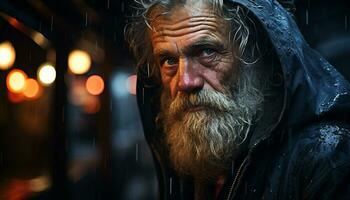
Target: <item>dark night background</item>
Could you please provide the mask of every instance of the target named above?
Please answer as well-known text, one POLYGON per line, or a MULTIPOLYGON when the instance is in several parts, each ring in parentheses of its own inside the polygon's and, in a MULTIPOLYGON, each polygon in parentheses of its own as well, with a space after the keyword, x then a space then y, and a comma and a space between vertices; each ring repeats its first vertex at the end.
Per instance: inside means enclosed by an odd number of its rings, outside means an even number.
MULTIPOLYGON (((0 0, 0 43, 10 40, 16 51, 16 59, 11 69, 0 70, 0 199, 18 200, 23 199, 85 199, 156 199, 157 185, 150 154, 144 139, 136 105, 136 98, 134 94, 135 72, 134 63, 123 38, 123 28, 130 19, 133 2, 126 0, 21 0, 0 0), (39 66, 46 61, 52 62, 56 69, 56 79, 53 85, 44 87, 40 98, 14 101, 6 87, 6 77, 13 68, 22 69, 30 78, 35 78, 39 66), (92 61, 90 70, 81 76, 67 73, 67 60, 70 52, 75 49, 81 49, 90 54, 92 61), (98 75, 103 78, 105 87, 101 95, 93 96, 84 92, 84 81, 92 75, 98 75), (37 37, 45 39, 38 42, 37 37)), ((349 80, 350 76, 350 39, 349 22, 350 10, 348 0, 329 1, 325 0, 280 0, 284 5, 291 8, 300 29, 307 41, 349 80)))

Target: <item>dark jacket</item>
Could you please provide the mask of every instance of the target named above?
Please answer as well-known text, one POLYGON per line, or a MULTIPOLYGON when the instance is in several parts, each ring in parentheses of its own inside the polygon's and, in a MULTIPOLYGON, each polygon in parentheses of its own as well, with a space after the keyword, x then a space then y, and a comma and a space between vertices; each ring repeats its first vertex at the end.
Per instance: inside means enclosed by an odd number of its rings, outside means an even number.
MULTIPOLYGON (((275 107, 273 100, 265 106, 265 113, 260 121, 253 129, 247 152, 234 161, 234 165, 219 196, 219 199, 350 199, 350 131, 349 127, 350 95, 350 84, 329 63, 316 52, 308 46, 290 15, 276 1, 268 0, 230 0, 234 4, 239 4, 247 9, 254 20, 260 22, 272 44, 281 66, 281 77, 283 77, 283 84, 276 88, 279 94, 276 100, 282 103, 275 107), (272 126, 263 126, 264 121, 269 121, 272 126), (269 113, 277 113, 272 117, 269 113)), ((191 181, 178 177, 168 164, 167 153, 159 143, 161 136, 155 125, 155 121, 159 108, 159 95, 160 87, 155 85, 140 72, 137 87, 137 97, 146 139, 149 144, 153 154, 159 182, 160 199, 188 199, 187 194, 193 192, 191 181)))

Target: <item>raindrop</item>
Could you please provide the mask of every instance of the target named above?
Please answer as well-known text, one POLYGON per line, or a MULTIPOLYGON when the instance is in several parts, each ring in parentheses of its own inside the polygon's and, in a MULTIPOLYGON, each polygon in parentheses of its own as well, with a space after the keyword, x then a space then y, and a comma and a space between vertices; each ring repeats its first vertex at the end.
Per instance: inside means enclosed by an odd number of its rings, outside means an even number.
POLYGON ((172 192, 172 177, 170 177, 169 182, 169 193, 171 196, 172 192))
POLYGON ((66 121, 65 120, 65 107, 63 107, 62 110, 62 122, 66 121))
POLYGON ((89 13, 85 12, 85 27, 87 27, 88 23, 88 14, 89 13))
POLYGON ((121 12, 124 13, 125 7, 124 2, 122 2, 121 5, 121 12))
POLYGON ((272 29, 272 25, 269 23, 267 23, 267 27, 270 29, 272 29))
POLYGON ((139 147, 137 142, 136 144, 136 152, 135 157, 137 163, 138 161, 138 155, 139 147))
POLYGON ((257 192, 256 191, 255 187, 254 189, 253 187, 253 193, 257 192))
POLYGON ((234 173, 234 162, 232 161, 231 168, 231 172, 233 176, 234 173))
POLYGON ((305 15, 306 25, 310 24, 309 23, 309 13, 307 9, 305 15))
POLYGON ((150 67, 148 62, 147 65, 147 77, 150 78, 150 67))
POLYGON ((142 89, 142 104, 146 103, 145 102, 144 99, 145 101, 144 96, 145 94, 144 87, 142 89))
POLYGON ((92 148, 95 149, 96 145, 96 139, 94 137, 92 143, 92 148))
POLYGON ((110 0, 107 0, 107 9, 111 8, 110 7, 110 0))
POLYGON ((112 112, 113 108, 113 101, 114 100, 110 99, 110 109, 112 112))
POLYGON ((347 15, 345 15, 344 18, 344 27, 346 31, 347 29, 347 25, 348 21, 347 23, 348 19, 347 21, 347 15))
POLYGON ((53 23, 54 19, 52 15, 51 17, 51 21, 50 28, 51 32, 53 29, 53 23))

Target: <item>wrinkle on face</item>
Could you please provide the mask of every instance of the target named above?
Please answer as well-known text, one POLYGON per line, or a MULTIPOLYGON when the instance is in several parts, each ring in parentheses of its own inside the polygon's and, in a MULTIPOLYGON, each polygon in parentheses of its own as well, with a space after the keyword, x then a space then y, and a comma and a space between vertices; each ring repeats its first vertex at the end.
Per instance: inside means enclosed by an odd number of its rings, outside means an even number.
MULTIPOLYGON (((162 15, 157 15, 151 23, 153 30, 150 30, 150 38, 152 42, 153 50, 156 59, 163 56, 168 56, 177 58, 179 62, 186 63, 197 76, 205 81, 203 89, 209 89, 216 90, 223 93, 226 88, 223 84, 224 80, 227 80, 236 70, 234 63, 233 49, 229 43, 229 23, 215 14, 209 9, 203 5, 194 10, 188 9, 193 7, 185 5, 186 6, 176 6, 169 13, 162 15), (218 56, 209 63, 201 61, 195 54, 193 50, 196 46, 205 46, 218 48, 218 56)), ((164 88, 168 88, 173 97, 177 94, 177 84, 180 78, 179 75, 186 69, 178 69, 176 75, 170 76, 161 68, 161 75, 164 88)), ((190 78, 185 75, 183 80, 190 78)))

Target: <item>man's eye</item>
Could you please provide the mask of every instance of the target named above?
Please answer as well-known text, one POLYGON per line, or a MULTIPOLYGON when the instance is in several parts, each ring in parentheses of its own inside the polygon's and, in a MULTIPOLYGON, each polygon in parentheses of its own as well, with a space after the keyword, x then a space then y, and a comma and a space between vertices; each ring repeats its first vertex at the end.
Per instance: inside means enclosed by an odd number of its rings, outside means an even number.
POLYGON ((213 49, 211 48, 206 48, 204 49, 203 49, 201 53, 203 57, 204 56, 211 56, 215 53, 217 52, 213 49))
POLYGON ((172 57, 170 58, 166 58, 161 60, 161 66, 164 67, 170 67, 177 64, 178 62, 178 60, 176 58, 172 57))

